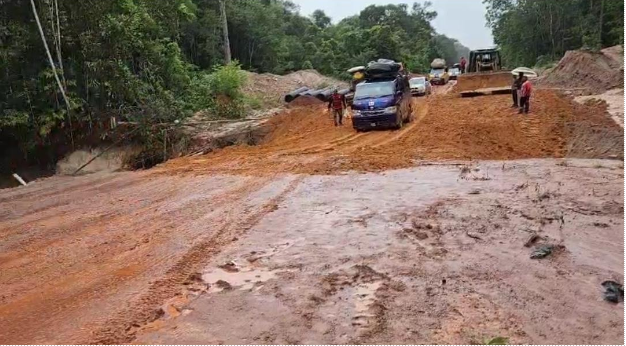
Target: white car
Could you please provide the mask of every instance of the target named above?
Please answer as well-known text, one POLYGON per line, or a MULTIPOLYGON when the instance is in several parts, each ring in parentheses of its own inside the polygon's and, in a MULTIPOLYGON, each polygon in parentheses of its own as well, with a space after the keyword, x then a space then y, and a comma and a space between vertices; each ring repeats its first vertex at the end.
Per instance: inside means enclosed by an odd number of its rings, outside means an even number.
POLYGON ((429 81, 427 81, 425 77, 415 77, 409 80, 409 84, 411 89, 411 95, 422 96, 431 94, 431 85, 429 81))

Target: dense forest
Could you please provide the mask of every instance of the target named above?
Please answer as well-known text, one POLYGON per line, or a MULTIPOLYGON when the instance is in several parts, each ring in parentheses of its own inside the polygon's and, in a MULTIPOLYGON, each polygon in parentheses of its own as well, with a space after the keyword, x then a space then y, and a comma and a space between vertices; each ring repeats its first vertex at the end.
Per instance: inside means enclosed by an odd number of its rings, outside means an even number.
POLYGON ((484 0, 488 10, 487 17, 488 24, 492 29, 495 43, 500 47, 506 64, 510 66, 523 66, 545 65, 560 59, 567 50, 584 48, 593 50, 614 45, 623 44, 624 36, 624 0, 484 0))
POLYGON ((238 89, 246 80, 240 69, 281 74, 300 69, 315 69, 324 74, 344 79, 346 69, 381 57, 402 60, 414 71, 424 71, 433 57, 442 56, 449 60, 456 60, 468 50, 455 40, 436 33, 431 24, 437 14, 429 9, 429 4, 370 6, 358 14, 334 24, 322 10, 308 17, 301 15, 297 6, 286 0, 81 0, 0 0, 0 82, 4 92, 0 94, 0 156, 14 160, 16 152, 25 161, 52 160, 68 147, 87 142, 89 137, 101 135, 113 116, 120 122, 136 124, 139 130, 136 134, 141 140, 154 141, 160 129, 201 109, 208 109, 217 117, 237 117, 243 115, 249 101, 238 89), (229 46, 233 62, 226 64, 223 18, 227 20, 229 46))

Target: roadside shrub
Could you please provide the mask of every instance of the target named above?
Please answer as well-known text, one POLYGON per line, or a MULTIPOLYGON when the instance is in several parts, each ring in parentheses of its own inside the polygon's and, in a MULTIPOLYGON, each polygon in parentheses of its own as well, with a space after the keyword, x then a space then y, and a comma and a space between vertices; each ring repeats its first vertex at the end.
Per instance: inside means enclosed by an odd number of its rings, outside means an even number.
POLYGON ((247 79, 246 74, 242 71, 240 66, 237 61, 225 66, 216 66, 211 74, 202 72, 196 73, 192 80, 190 90, 187 96, 187 105, 190 110, 195 111, 205 111, 219 118, 238 118, 244 115, 248 100, 241 90, 247 79))
POLYGON ((213 73, 210 74, 210 84, 212 92, 214 96, 223 95, 227 96, 233 100, 240 99, 243 95, 241 90, 247 79, 245 74, 241 69, 240 64, 236 61, 224 66, 219 66, 215 68, 213 73))

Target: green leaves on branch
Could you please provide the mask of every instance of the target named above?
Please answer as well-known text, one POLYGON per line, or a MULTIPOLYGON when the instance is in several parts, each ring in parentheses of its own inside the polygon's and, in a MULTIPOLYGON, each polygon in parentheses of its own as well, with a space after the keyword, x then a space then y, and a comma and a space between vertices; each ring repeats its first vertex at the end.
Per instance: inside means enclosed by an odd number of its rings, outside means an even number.
POLYGON ((502 50, 504 64, 510 67, 544 65, 549 61, 559 60, 566 51, 583 48, 594 50, 623 43, 624 33, 623 29, 624 13, 624 0, 569 0, 565 3, 561 1, 531 0, 483 0, 487 7, 487 19, 493 33, 495 42, 502 50))

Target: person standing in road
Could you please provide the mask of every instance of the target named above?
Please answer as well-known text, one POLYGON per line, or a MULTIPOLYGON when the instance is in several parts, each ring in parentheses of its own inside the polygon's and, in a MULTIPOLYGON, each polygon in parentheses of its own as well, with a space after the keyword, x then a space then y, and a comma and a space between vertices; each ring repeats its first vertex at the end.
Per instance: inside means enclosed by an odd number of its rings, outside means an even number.
POLYGON ((532 85, 530 81, 529 82, 528 77, 524 76, 522 79, 521 95, 520 102, 520 107, 519 114, 520 114, 524 113, 528 115, 529 111, 530 100, 532 92, 532 85))
POLYGON ((343 120, 344 110, 347 106, 346 100, 344 95, 340 94, 336 88, 332 94, 329 101, 328 108, 329 112, 332 107, 335 126, 343 125, 343 120))
POLYGON ((462 56, 460 61, 461 73, 464 74, 466 70, 467 61, 466 60, 464 56, 462 56))

